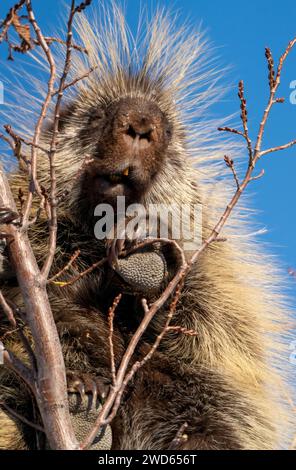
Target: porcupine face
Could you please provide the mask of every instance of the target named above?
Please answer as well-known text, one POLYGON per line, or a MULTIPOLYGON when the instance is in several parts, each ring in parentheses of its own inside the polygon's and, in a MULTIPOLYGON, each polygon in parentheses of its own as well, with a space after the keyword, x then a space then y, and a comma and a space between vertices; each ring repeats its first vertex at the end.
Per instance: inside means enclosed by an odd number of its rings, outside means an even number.
POLYGON ((79 134, 79 144, 83 148, 91 149, 92 162, 86 167, 82 176, 82 183, 81 190, 84 195, 83 199, 87 199, 92 207, 99 203, 115 203, 117 196, 125 196, 127 204, 137 202, 146 193, 159 170, 166 156, 171 136, 172 129, 166 117, 156 104, 143 98, 125 97, 106 106, 94 107, 88 110, 83 120, 86 124, 79 134))

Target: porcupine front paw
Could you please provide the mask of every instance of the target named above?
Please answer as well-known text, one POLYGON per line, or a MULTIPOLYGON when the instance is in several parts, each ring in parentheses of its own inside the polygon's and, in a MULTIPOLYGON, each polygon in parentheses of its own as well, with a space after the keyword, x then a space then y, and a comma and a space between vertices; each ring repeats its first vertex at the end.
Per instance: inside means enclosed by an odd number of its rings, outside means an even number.
MULTIPOLYGON (((106 380, 80 371, 66 371, 69 406, 72 421, 75 434, 79 443, 83 442, 93 427, 104 401, 108 394, 109 386, 106 380)), ((91 450, 107 450, 111 449, 112 443, 112 432, 110 426, 106 426, 100 430, 90 449, 91 450)))
POLYGON ((160 293, 170 280, 176 273, 182 262, 179 255, 174 247, 160 243, 156 241, 141 247, 141 243, 144 239, 131 241, 129 240, 115 240, 109 242, 107 246, 107 256, 114 275, 112 283, 118 285, 121 290, 126 293, 140 294, 145 296, 151 298, 160 293))

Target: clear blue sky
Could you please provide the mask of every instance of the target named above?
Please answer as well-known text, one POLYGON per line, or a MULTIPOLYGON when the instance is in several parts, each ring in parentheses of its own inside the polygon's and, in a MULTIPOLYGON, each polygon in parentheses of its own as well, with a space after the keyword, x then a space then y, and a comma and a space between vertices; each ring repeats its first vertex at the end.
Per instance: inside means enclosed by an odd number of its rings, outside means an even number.
MULTIPOLYGON (((200 25, 201 20, 209 36, 216 46, 222 64, 233 66, 229 75, 229 82, 234 84, 240 79, 244 79, 249 108, 249 126, 254 137, 263 108, 266 102, 268 88, 266 82, 266 64, 264 54, 264 46, 270 46, 276 58, 278 57, 290 39, 296 35, 296 0, 284 0, 284 2, 272 2, 268 0, 241 2, 234 0, 199 0, 195 1, 185 0, 177 0, 173 2, 163 0, 161 4, 180 11, 180 20, 189 19, 192 24, 200 25)), ((258 211, 257 220, 270 231, 263 238, 272 243, 272 251, 279 256, 282 267, 286 269, 290 266, 296 267, 296 247, 295 243, 296 223, 295 209, 296 195, 296 148, 266 157, 263 163, 266 175, 253 186, 253 202, 258 211)), ((265 143, 266 147, 282 144, 296 138, 296 106, 289 103, 290 83, 296 79, 296 49, 289 58, 283 76, 280 94, 286 98, 286 104, 278 106, 273 113, 267 130, 265 143)), ((49 31, 57 22, 58 13, 68 0, 34 0, 36 10, 41 23, 49 31)), ((236 91, 233 87, 226 100, 217 107, 216 112, 223 116, 237 111, 238 107, 236 91)), ((127 0, 127 14, 132 28, 136 23, 137 15, 141 2, 134 0, 127 0)), ((0 51, 0 78, 7 73, 7 67, 16 66, 5 61, 6 51, 3 45, 0 51)), ((0 7, 0 19, 4 16, 8 8, 13 2, 9 0, 2 0, 0 7)), ((147 3, 155 5, 156 1, 147 3)))

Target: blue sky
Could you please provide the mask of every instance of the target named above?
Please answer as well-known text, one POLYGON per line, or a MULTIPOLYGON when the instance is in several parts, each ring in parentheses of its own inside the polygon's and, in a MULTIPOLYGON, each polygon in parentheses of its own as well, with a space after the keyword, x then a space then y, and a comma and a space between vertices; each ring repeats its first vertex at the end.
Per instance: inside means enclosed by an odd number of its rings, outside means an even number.
MULTIPOLYGON (((282 2, 272 2, 268 0, 241 2, 233 0, 200 0, 196 1, 184 0, 177 0, 173 2, 162 1, 161 5, 168 6, 180 12, 180 22, 185 19, 198 26, 202 20, 203 28, 208 31, 208 36, 217 48, 217 53, 221 63, 232 67, 228 75, 228 83, 236 84, 240 78, 244 80, 249 109, 249 125, 253 138, 256 134, 260 118, 266 102, 268 89, 264 46, 270 46, 276 59, 289 41, 296 35, 296 0, 286 0, 282 2)), ((265 170, 265 177, 260 179, 252 189, 253 206, 258 209, 257 220, 270 231, 263 238, 272 244, 272 251, 279 256, 282 267, 287 270, 290 265, 296 267, 296 246, 295 242, 296 224, 295 208, 296 196, 295 176, 296 172, 296 147, 289 150, 267 156, 261 165, 265 170)), ((284 105, 278 105, 273 112, 266 131, 265 147, 275 146, 296 138, 296 105, 290 104, 289 97, 292 91, 289 87, 291 82, 296 79, 296 48, 290 56, 284 71, 280 94, 287 99, 284 105)), ((35 0, 36 11, 42 25, 50 31, 51 25, 56 26, 58 13, 67 1, 49 0, 35 0)), ((238 100, 234 86, 224 101, 216 107, 215 112, 221 116, 238 111, 238 100)), ((136 23, 137 16, 141 2, 134 0, 127 0, 127 15, 132 28, 136 23)), ((0 52, 0 80, 7 72, 7 67, 17 66, 7 62, 5 46, 2 46, 0 52)), ((2 0, 0 7, 0 18, 3 18, 8 8, 13 2, 9 0, 2 0)), ((157 2, 147 2, 152 6, 157 2)))

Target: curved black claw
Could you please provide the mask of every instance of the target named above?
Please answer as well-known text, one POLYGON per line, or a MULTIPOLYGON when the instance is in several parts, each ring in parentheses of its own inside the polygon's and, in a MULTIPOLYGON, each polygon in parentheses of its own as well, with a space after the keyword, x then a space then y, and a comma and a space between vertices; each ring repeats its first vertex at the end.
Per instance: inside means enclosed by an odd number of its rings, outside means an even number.
POLYGON ((123 250, 124 250, 126 241, 125 239, 115 239, 113 240, 107 240, 107 248, 106 246, 107 256, 108 262, 111 267, 111 268, 116 269, 118 268, 118 258, 123 250))
POLYGON ((109 391, 109 386, 106 380, 89 374, 83 373, 79 371, 67 371, 66 375, 67 377, 67 387, 69 393, 79 393, 82 402, 87 394, 91 399, 90 406, 96 405, 98 398, 102 403, 106 398, 109 391))
POLYGON ((112 269, 117 270, 119 269, 118 260, 120 256, 125 250, 129 250, 134 248, 145 239, 145 236, 139 235, 135 238, 130 238, 124 229, 119 235, 119 238, 111 239, 106 240, 106 253, 108 262, 112 269))

